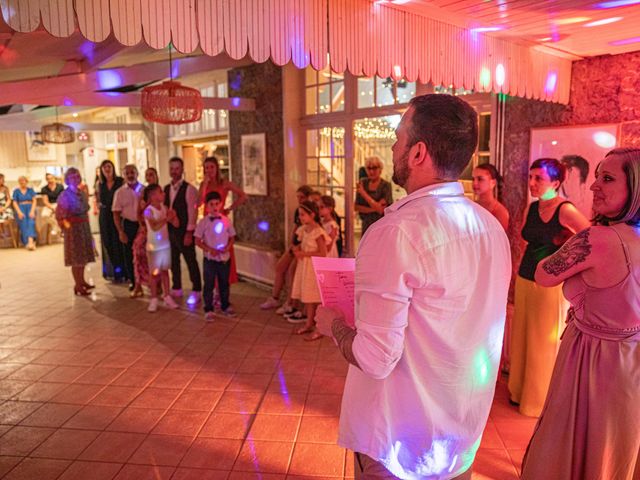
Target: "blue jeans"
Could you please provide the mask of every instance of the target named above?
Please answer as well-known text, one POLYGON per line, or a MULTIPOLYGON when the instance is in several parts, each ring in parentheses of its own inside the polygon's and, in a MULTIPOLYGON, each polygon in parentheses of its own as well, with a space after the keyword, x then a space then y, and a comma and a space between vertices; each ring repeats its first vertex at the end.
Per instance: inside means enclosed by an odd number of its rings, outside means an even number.
POLYGON ((221 262, 204 258, 203 265, 204 289, 203 288, 204 311, 209 312, 214 311, 213 298, 214 288, 217 281, 222 310, 226 310, 229 306, 229 300, 230 284, 229 282, 231 261, 221 262))

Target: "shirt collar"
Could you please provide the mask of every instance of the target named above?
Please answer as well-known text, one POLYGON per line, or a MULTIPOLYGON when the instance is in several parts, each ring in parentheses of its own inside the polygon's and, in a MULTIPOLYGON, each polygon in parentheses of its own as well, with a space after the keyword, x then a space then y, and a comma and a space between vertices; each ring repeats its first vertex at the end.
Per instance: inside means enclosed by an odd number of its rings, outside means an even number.
POLYGON ((181 185, 184 180, 185 179, 180 179, 179 181, 175 182, 176 183, 171 182, 171 187, 174 189, 178 189, 181 185))
POLYGON ((408 203, 414 200, 425 197, 463 196, 464 192, 463 186, 459 182, 446 182, 430 185, 417 190, 405 197, 393 203, 385 209, 385 213, 388 213, 396 211, 408 203))

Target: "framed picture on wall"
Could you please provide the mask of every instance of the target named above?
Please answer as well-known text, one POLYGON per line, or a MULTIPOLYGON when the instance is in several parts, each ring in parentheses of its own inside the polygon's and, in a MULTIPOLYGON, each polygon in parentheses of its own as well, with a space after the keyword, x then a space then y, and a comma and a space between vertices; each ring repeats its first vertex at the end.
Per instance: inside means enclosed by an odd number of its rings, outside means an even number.
POLYGON ((46 143, 42 140, 41 132, 37 131, 31 131, 26 133, 27 158, 29 162, 33 162, 56 161, 56 144, 46 143))
POLYGON ((266 135, 262 132, 261 134, 241 135, 241 148, 243 181, 243 189, 246 194, 266 196, 268 194, 267 183, 266 150, 266 135))
POLYGON ((605 154, 619 144, 619 124, 600 124, 592 125, 540 128, 531 128, 530 164, 538 158, 549 157, 561 160, 567 168, 567 176, 560 189, 560 194, 569 200, 588 218, 592 218, 592 207, 593 197, 590 187, 595 178, 595 170, 599 162, 604 158, 605 154))

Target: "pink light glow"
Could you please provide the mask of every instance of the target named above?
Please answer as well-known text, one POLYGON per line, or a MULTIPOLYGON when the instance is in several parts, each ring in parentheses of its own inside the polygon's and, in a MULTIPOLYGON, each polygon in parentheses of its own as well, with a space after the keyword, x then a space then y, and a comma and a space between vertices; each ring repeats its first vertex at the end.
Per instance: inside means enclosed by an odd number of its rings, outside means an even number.
POLYGON ((622 46, 631 44, 636 43, 640 43, 640 37, 633 37, 631 38, 623 39, 610 42, 609 41, 609 45, 616 46, 622 46))

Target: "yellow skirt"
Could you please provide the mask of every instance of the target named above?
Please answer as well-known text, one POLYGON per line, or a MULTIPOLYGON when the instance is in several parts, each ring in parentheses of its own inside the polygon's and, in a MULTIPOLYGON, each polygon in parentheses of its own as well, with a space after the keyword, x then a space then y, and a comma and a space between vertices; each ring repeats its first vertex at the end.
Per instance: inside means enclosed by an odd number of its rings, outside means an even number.
POLYGON ((520 414, 535 417, 540 416, 547 394, 559 346, 569 304, 563 297, 561 285, 554 287, 542 287, 534 282, 518 276, 516 280, 513 323, 511 327, 509 380, 508 384, 511 400, 520 404, 520 414))

